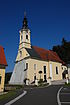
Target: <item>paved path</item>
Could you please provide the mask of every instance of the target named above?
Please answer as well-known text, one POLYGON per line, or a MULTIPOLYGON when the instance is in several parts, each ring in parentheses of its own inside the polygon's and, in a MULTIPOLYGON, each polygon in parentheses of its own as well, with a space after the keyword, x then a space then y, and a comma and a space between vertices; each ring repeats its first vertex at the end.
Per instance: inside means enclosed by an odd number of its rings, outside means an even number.
POLYGON ((41 88, 37 89, 39 88, 33 89, 28 89, 28 93, 23 97, 13 104, 11 105, 58 105, 57 102, 57 93, 59 89, 61 86, 50 86, 45 88, 41 88))
POLYGON ((60 92, 60 95, 59 96, 61 105, 70 105, 70 87, 66 87, 68 86, 65 87, 64 86, 60 92))

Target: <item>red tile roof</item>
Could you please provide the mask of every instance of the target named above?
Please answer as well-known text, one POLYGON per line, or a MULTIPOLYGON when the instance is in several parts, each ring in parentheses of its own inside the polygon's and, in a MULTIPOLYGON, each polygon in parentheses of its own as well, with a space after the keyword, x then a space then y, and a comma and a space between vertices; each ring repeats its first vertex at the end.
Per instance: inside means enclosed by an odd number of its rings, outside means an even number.
POLYGON ((46 60, 50 61, 59 62, 63 64, 65 64, 59 57, 56 52, 55 52, 51 50, 45 50, 45 49, 34 46, 32 46, 35 51, 39 54, 42 60, 46 60))
POLYGON ((6 58, 5 57, 4 50, 2 46, 0 46, 0 65, 8 66, 7 65, 6 58))

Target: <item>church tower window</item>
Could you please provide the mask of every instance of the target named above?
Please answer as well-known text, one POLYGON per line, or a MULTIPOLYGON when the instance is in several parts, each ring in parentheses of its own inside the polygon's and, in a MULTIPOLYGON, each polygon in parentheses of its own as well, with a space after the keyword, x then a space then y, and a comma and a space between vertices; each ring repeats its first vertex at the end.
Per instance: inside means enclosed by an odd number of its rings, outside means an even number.
POLYGON ((26 39, 28 39, 28 35, 26 35, 26 39))

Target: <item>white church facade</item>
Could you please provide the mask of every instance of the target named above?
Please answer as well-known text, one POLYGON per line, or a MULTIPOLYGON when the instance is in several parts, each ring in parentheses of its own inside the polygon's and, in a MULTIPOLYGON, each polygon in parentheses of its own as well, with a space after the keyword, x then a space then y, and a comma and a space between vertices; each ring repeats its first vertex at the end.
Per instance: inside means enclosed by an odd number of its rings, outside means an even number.
POLYGON ((20 39, 18 53, 16 59, 16 61, 14 69, 9 83, 12 84, 23 84, 25 83, 25 79, 28 79, 30 84, 32 84, 36 79, 40 80, 41 78, 43 81, 47 81, 50 76, 51 78, 52 81, 57 80, 61 80, 63 79, 63 75, 62 75, 65 69, 67 69, 67 66, 66 68, 65 64, 59 57, 56 53, 57 52, 50 51, 52 50, 47 50, 39 47, 33 46, 31 44, 31 36, 30 29, 28 27, 27 19, 25 15, 24 17, 23 26, 21 30, 19 31, 20 35, 20 39), (41 75, 40 73, 41 70, 41 75))

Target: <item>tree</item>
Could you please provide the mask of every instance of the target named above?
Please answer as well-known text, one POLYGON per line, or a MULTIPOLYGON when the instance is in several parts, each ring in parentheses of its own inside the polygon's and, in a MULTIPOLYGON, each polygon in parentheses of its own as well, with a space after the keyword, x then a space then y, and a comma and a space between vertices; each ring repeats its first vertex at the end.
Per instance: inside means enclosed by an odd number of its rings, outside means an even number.
POLYGON ((10 80, 12 73, 13 72, 7 72, 9 73, 5 73, 5 84, 9 84, 8 83, 10 80))
POLYGON ((56 52, 61 59, 66 63, 70 62, 70 42, 67 42, 63 37, 61 45, 53 46, 52 50, 56 52))

